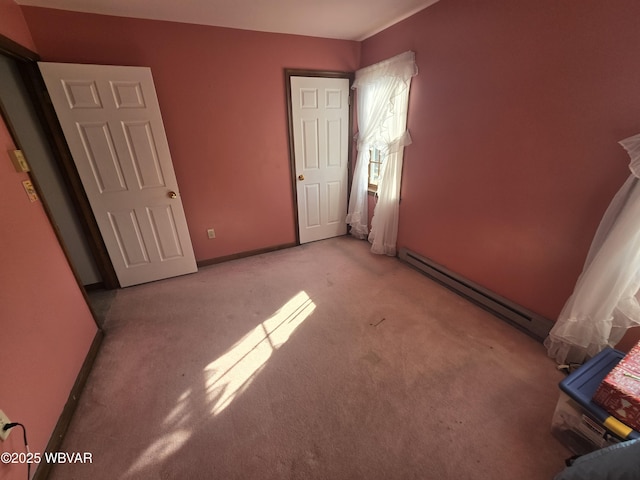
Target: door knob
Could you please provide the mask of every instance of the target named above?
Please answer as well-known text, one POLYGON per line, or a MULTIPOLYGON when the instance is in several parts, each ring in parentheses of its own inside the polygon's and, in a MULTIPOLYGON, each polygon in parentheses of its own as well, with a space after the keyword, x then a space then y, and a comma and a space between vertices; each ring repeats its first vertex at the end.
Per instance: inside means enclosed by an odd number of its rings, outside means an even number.
POLYGON ((298 177, 298 178, 300 181, 304 180, 304 175, 302 174, 301 173, 298 177))
POLYGON ((168 197, 172 199, 173 199, 177 198, 177 193, 173 191, 171 191, 168 193, 168 197))

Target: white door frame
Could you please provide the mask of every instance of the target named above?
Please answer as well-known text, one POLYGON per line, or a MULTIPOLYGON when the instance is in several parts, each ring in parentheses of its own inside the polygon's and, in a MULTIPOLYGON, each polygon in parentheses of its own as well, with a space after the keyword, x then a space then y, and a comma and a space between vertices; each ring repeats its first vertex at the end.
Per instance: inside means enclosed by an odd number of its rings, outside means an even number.
MULTIPOLYGON (((296 245, 300 245, 297 191, 298 181, 296 172, 292 106, 291 95, 291 77, 297 76, 304 77, 337 78, 341 78, 348 79, 350 88, 354 81, 355 77, 355 72, 325 71, 293 69, 285 69, 285 82, 288 120, 289 142, 290 170, 292 191, 292 195, 294 210, 294 221, 296 240, 296 245)), ((352 181, 353 135, 353 101, 350 100, 349 106, 348 143, 348 154, 347 169, 348 173, 347 190, 347 205, 348 203, 352 181)))

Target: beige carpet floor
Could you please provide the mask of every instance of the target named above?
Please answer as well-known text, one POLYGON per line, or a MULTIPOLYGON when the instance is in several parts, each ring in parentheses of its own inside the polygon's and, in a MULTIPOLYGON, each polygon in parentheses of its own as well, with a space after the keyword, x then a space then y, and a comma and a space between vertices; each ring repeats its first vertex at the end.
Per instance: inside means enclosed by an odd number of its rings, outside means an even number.
POLYGON ((52 480, 92 479, 476 479, 549 479, 563 468, 563 460, 571 454, 550 434, 550 425, 562 377, 540 343, 393 258, 372 255, 366 242, 342 237, 202 268, 195 274, 116 291, 105 322, 106 337, 62 447, 68 452, 92 452, 93 464, 57 465, 51 475, 52 480))

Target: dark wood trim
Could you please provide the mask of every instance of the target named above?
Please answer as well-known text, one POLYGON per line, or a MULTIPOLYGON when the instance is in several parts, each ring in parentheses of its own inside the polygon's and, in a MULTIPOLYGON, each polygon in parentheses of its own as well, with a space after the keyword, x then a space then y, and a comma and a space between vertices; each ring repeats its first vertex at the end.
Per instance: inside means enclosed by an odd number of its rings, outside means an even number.
MULTIPOLYGON (((57 163, 65 182, 95 261, 105 288, 114 289, 120 286, 114 269, 87 198, 54 110, 47 93, 37 63, 40 59, 39 55, 8 38, 0 34, 0 54, 16 60, 16 64, 22 77, 23 83, 32 101, 33 106, 51 148, 51 152, 57 163)), ((36 175, 32 174, 30 176, 39 195, 60 242, 64 249, 64 243, 55 226, 55 222, 38 185, 36 175)), ((3 115, 15 143, 20 146, 8 116, 3 115)), ((76 273, 67 251, 65 251, 70 264, 76 273)), ((76 274, 77 281, 82 287, 82 283, 76 274)))
MULTIPOLYGON (((60 451, 61 445, 79 401, 81 395, 98 353, 104 337, 104 332, 100 329, 98 329, 73 386, 70 392, 68 399, 58 420, 52 434, 46 447, 44 452, 53 452, 60 451)), ((46 480, 49 476, 52 464, 45 462, 40 462, 32 480, 46 480)))
MULTIPOLYGON (((338 78, 344 78, 349 80, 350 89, 355 79, 355 72, 323 71, 299 69, 284 69, 286 102, 288 123, 289 151, 292 192, 294 223, 296 239, 296 245, 300 245, 297 193, 297 185, 295 157, 291 95, 291 85, 290 78, 294 76, 305 77, 338 78)), ((347 197, 348 204, 352 180, 353 129, 353 97, 350 93, 349 98, 349 122, 348 129, 349 133, 347 167, 348 174, 347 197)))
POLYGON ((84 285, 84 289, 88 292, 102 290, 107 290, 103 282, 99 282, 97 283, 90 284, 88 285, 84 285))
POLYGON ((292 194, 293 210, 293 218, 295 234, 295 244, 300 246, 299 221, 298 212, 297 189, 294 140, 293 119, 291 96, 291 78, 294 74, 295 70, 291 70, 285 69, 285 88, 287 115, 288 127, 288 144, 290 163, 290 173, 292 194))
POLYGON ((261 254, 268 253, 284 249, 295 247, 299 245, 299 243, 287 243, 265 248, 242 252, 230 255, 215 258, 211 259, 198 261, 197 264, 198 267, 202 267, 222 263, 228 261, 239 259, 261 254))
POLYGON ((355 72, 333 71, 312 70, 306 69, 285 69, 285 73, 288 77, 292 76, 311 77, 334 78, 348 78, 350 81, 350 87, 353 82, 355 78, 355 72))
POLYGON ((41 59, 38 54, 21 45, 9 38, 0 34, 0 53, 20 61, 37 61, 41 59))

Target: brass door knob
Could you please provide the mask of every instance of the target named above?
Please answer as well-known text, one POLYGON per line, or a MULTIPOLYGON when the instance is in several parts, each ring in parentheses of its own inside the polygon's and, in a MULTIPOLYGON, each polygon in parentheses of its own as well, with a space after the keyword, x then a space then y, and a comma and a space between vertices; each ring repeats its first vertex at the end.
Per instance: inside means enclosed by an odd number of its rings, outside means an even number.
POLYGON ((304 180, 304 175, 302 174, 301 173, 298 177, 298 178, 300 181, 304 180))
POLYGON ((177 193, 173 191, 171 191, 168 193, 168 197, 172 199, 176 199, 177 197, 177 193))

